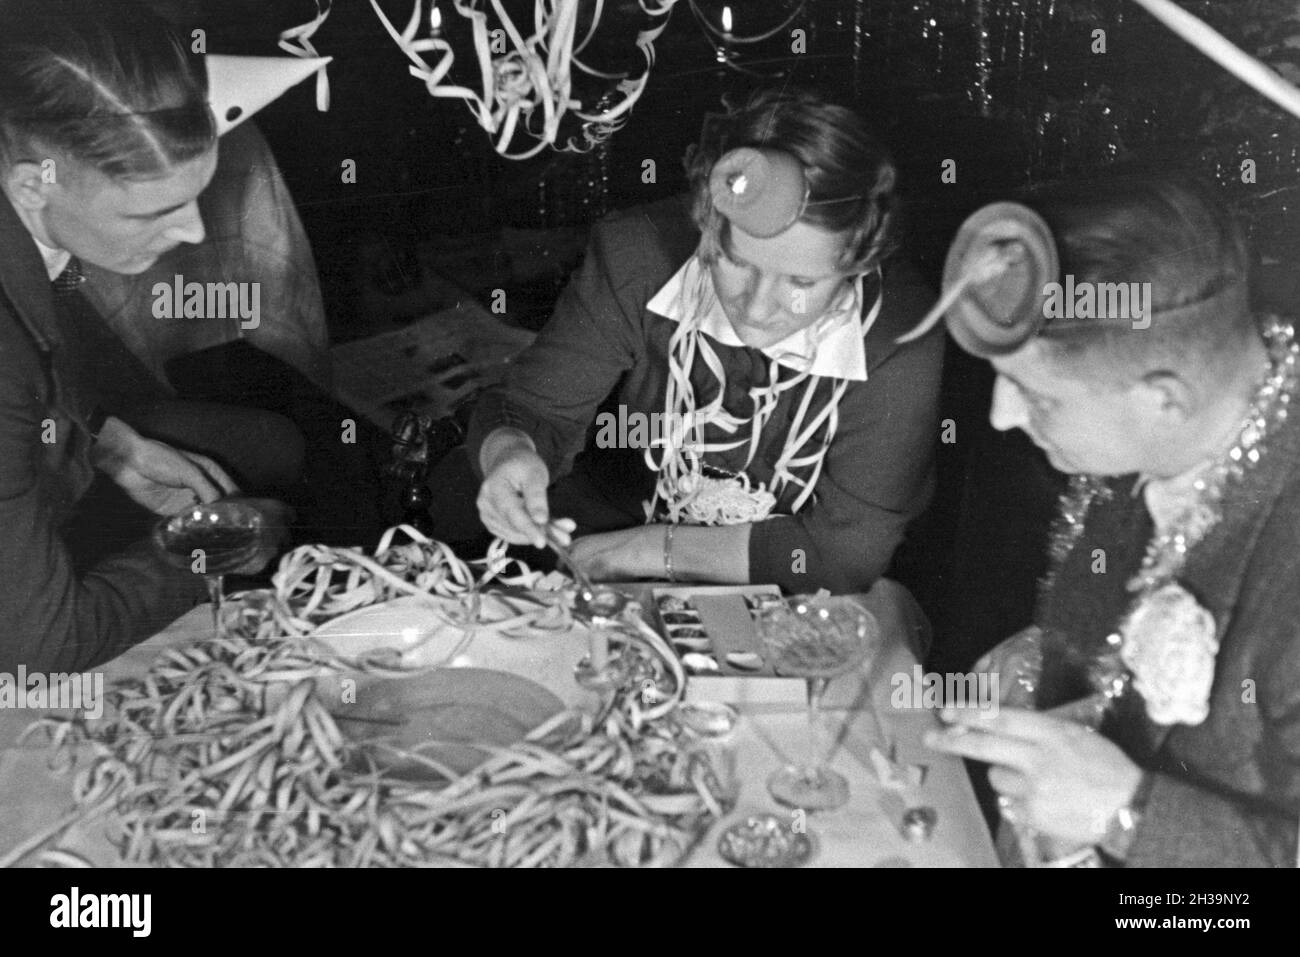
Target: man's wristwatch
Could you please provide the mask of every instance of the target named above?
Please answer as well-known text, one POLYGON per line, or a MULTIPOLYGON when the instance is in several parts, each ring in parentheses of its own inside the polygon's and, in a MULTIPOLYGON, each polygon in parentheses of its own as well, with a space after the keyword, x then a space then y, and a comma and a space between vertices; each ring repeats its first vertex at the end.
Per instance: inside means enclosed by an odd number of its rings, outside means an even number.
POLYGON ((1127 804, 1114 812, 1109 820, 1104 834, 1097 846, 1106 857, 1121 863, 1126 860, 1134 841, 1154 780, 1154 775, 1147 771, 1143 776, 1134 794, 1127 804))

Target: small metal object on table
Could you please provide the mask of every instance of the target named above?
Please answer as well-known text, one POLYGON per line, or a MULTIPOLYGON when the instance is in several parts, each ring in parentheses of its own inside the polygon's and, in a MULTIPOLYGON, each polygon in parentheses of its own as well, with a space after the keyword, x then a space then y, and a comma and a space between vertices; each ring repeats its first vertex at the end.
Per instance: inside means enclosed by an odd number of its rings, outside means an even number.
POLYGON ((902 823, 902 833, 909 841, 916 842, 929 840, 937 820, 937 814, 932 807, 925 806, 911 807, 904 813, 902 823))
POLYGON ((757 868, 787 868, 801 866, 809 861, 813 852, 812 841, 807 833, 794 830, 792 826, 772 814, 750 817, 727 828, 718 840, 718 851, 723 859, 738 866, 757 868))
POLYGON ((570 573, 579 588, 573 611, 574 617, 585 624, 596 625, 612 621, 618 617, 630 602, 629 597, 618 590, 593 583, 577 564, 567 547, 560 542, 553 529, 548 529, 546 535, 547 543, 570 573))

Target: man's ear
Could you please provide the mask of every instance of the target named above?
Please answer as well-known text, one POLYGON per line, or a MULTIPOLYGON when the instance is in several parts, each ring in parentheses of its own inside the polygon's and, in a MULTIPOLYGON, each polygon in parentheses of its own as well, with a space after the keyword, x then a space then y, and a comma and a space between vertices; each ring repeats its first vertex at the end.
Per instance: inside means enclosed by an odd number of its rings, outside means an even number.
POLYGON ((1148 411, 1175 424, 1182 424, 1195 415, 1199 404, 1195 391, 1177 373, 1166 371, 1153 371, 1144 375, 1135 388, 1139 393, 1139 398, 1146 406, 1148 411))
POLYGON ((45 164, 29 161, 20 161, 9 167, 3 182, 5 193, 16 206, 28 212, 38 212, 47 206, 50 191, 57 182, 57 173, 52 165, 53 161, 49 160, 45 164))

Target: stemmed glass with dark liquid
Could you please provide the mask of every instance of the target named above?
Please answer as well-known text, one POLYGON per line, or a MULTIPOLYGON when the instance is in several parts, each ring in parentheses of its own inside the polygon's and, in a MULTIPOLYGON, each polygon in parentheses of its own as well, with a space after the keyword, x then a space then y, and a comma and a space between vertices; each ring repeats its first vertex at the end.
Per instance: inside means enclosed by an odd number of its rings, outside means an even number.
POLYGON ((222 610, 224 576, 247 566, 256 558, 264 546, 267 530, 262 512, 247 503, 226 500, 207 504, 197 504, 158 523, 153 531, 153 542, 163 559, 176 568, 195 571, 204 576, 213 607, 215 635, 219 638, 223 635, 222 610))

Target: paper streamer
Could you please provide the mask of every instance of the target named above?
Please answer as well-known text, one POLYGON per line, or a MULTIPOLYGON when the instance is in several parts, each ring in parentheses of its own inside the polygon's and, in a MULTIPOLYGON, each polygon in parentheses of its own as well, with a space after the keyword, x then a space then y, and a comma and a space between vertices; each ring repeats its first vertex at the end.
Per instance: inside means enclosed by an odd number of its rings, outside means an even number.
MULTIPOLYGON (((525 38, 498 0, 490 0, 493 13, 507 36, 512 53, 492 56, 487 15, 474 0, 454 0, 454 10, 471 23, 481 91, 445 82, 456 59, 451 43, 436 37, 415 39, 423 20, 420 0, 416 0, 413 16, 400 34, 375 1, 370 4, 389 35, 412 62, 409 72, 424 82, 431 96, 464 100, 478 124, 494 138, 494 150, 505 158, 522 160, 536 155, 546 147, 581 152, 601 141, 620 125, 645 89, 654 60, 654 44, 668 22, 640 31, 635 44, 646 59, 641 77, 632 80, 627 74, 608 74, 588 68, 574 55, 581 52, 597 29, 605 0, 596 0, 592 26, 575 49, 575 38, 580 0, 535 0, 534 33, 525 38), (572 96, 572 72, 575 67, 586 75, 620 80, 615 91, 622 99, 607 110, 586 113, 572 96), (582 120, 584 144, 557 143, 560 124, 568 113, 582 120), (524 132, 539 141, 532 148, 512 152, 509 147, 523 120, 524 132), (426 52, 439 54, 437 62, 431 65, 423 56, 426 52), (541 124, 539 129, 529 128, 530 123, 541 124)), ((662 0, 650 7, 642 0, 642 11, 653 16, 669 13, 677 0, 662 0)))
POLYGON ((1145 10, 1194 47, 1238 78, 1295 116, 1300 117, 1300 91, 1265 64, 1240 49, 1200 19, 1184 10, 1171 0, 1134 0, 1145 10))
MULTIPOLYGON (((295 56, 314 59, 321 56, 310 40, 328 18, 332 8, 332 0, 315 0, 318 14, 312 21, 286 30, 280 35, 279 46, 282 50, 295 56)), ((318 111, 324 112, 328 110, 330 105, 330 89, 326 70, 322 68, 317 74, 316 102, 318 111)))

